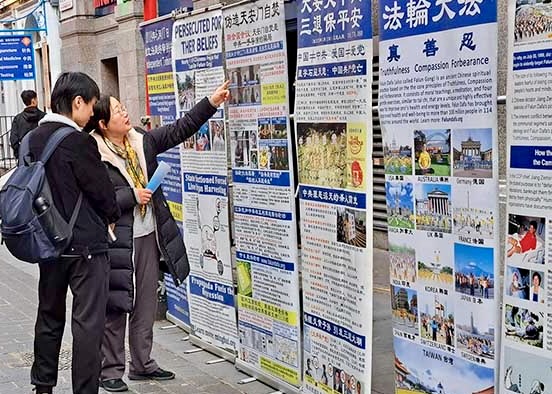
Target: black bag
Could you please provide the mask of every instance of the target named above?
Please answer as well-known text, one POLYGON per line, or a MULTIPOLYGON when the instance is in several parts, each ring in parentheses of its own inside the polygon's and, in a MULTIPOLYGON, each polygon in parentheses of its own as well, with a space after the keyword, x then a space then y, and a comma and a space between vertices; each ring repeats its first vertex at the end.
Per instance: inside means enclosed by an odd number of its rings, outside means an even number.
POLYGON ((55 206, 45 172, 45 164, 64 138, 76 130, 70 127, 62 127, 56 131, 49 138, 39 160, 30 162, 29 138, 33 133, 29 133, 23 138, 19 153, 19 165, 0 191, 0 217, 2 221, 0 227, 2 238, 8 249, 16 258, 31 263, 36 263, 57 260, 71 243, 73 228, 81 206, 83 196, 81 192, 70 220, 66 222, 55 206))

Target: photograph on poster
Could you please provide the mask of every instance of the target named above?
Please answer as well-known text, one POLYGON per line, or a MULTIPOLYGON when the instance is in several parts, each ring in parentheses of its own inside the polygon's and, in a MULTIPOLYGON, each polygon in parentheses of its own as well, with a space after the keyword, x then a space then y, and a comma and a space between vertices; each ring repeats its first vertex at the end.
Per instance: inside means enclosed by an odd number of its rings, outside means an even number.
POLYGON ((504 389, 509 393, 544 394, 546 388, 552 387, 552 375, 550 372, 552 369, 552 361, 548 358, 541 357, 533 353, 526 353, 514 348, 504 347, 504 366, 502 369, 504 385, 504 389))
POLYGON ((346 170, 347 168, 346 144, 347 138, 346 133, 347 127, 347 123, 297 123, 298 162, 300 183, 342 189, 346 188, 347 182, 346 170))
POLYGON ((337 242, 355 246, 361 248, 366 248, 367 243, 366 232, 366 211, 339 207, 337 209, 337 229, 336 227, 337 242))
POLYGON ((523 265, 528 263, 541 264, 545 264, 545 246, 546 222, 545 218, 511 214, 508 217, 508 230, 506 247, 507 247, 506 255, 508 264, 519 265, 523 265))
POLYGON ((279 118, 260 118, 258 121, 259 128, 258 129, 258 136, 261 140, 274 139, 280 139, 287 140, 287 120, 284 116, 279 118))
POLYGON ((257 149, 258 144, 257 139, 257 132, 255 131, 251 131, 250 134, 250 148, 253 149, 257 149))
POLYGON ((490 394, 494 393, 494 372, 492 368, 486 368, 464 360, 458 357, 451 356, 444 352, 419 345, 414 345, 410 342, 395 336, 394 340, 395 360, 395 394, 470 394, 474 393, 490 394))
POLYGON ((244 87, 238 87, 230 88, 230 93, 229 106, 250 105, 261 105, 261 89, 260 84, 256 86, 244 87))
POLYGON ((487 299, 494 299, 494 286, 495 282, 494 273, 494 252, 493 248, 479 247, 457 243, 454 244, 454 250, 455 288, 456 292, 487 299))
POLYGON ((495 358, 495 344, 494 340, 495 330, 495 314, 492 304, 479 305, 476 307, 471 304, 463 304, 456 308, 456 325, 457 331, 456 335, 457 339, 457 347, 461 350, 472 354, 479 357, 483 357, 491 360, 495 358))
MULTIPOLYGON (((452 236, 444 234, 443 240, 431 244, 426 247, 418 249, 417 254, 418 279, 422 284, 441 287, 448 287, 453 285, 453 264, 454 266, 453 253, 452 236)), ((428 238, 423 237, 422 243, 428 238)))
POLYGON ((552 27, 552 4, 548 1, 522 0, 516 0, 516 9, 514 31, 514 39, 516 43, 542 41, 551 39, 552 27))
POLYGON ((455 329, 454 303, 451 295, 429 293, 425 292, 419 292, 418 302, 420 314, 420 330, 422 338, 449 346, 454 346, 455 329))
POLYGON ((234 131, 231 135, 232 157, 232 167, 245 167, 249 166, 249 131, 234 131))
POLYGON ((260 84, 260 65, 253 65, 240 67, 226 70, 230 81, 231 87, 242 87, 260 84))
POLYGON ((253 152, 253 149, 250 153, 250 168, 254 169, 258 169, 258 151, 254 150, 253 152))
POLYGON ((494 200, 488 197, 487 189, 462 183, 457 183, 452 185, 452 204, 454 207, 453 225, 455 234, 465 236, 480 237, 486 239, 490 239, 494 238, 494 226, 495 222, 494 213, 492 207, 494 200))
POLYGON ((418 321, 418 296, 416 290, 395 286, 391 286, 392 298, 392 322, 395 329, 414 335, 418 336, 419 332, 418 321))
POLYGON ((243 296, 250 297, 253 295, 253 289, 251 269, 251 263, 244 261, 236 261, 236 269, 238 289, 238 294, 243 296))
POLYGON ((452 233, 452 213, 451 186, 447 184, 416 183, 415 203, 416 215, 416 229, 421 230, 448 233, 452 233))
POLYGON ((196 139, 194 133, 194 135, 188 138, 184 141, 183 146, 185 150, 195 150, 196 139))
POLYGON ((318 354, 312 354, 310 351, 304 354, 304 367, 305 375, 311 378, 320 386, 324 388, 324 392, 336 393, 367 394, 364 390, 364 384, 356 378, 354 374, 350 374, 340 366, 335 366, 322 355, 318 354))
POLYGON ((389 226, 399 228, 414 229, 415 225, 413 190, 413 184, 406 182, 392 182, 390 181, 385 183, 386 192, 387 220, 389 226))
POLYGON ((289 169, 289 160, 287 143, 280 141, 273 141, 267 144, 263 139, 260 143, 258 156, 259 169, 266 169, 284 171, 289 169))
POLYGON ((543 284, 545 277, 543 271, 539 271, 531 270, 531 284, 529 290, 529 300, 533 302, 544 303, 546 296, 543 284))
POLYGON ((338 366, 334 366, 329 362, 323 360, 319 361, 317 355, 311 357, 307 357, 305 361, 305 375, 309 376, 325 388, 325 392, 349 393, 354 394, 365 394, 364 388, 364 384, 360 381, 352 374, 345 372, 347 371, 338 366))
POLYGON ((416 260, 414 242, 414 237, 401 238, 402 244, 395 241, 389 241, 389 252, 390 274, 390 278, 400 281, 404 281, 412 284, 416 282, 416 260), (409 242, 406 242, 407 238, 409 242))
POLYGON ((178 99, 178 111, 188 111, 194 106, 195 102, 195 86, 193 77, 192 73, 185 72, 176 74, 177 79, 178 99))
POLYGON ((543 348, 543 325, 545 321, 545 316, 543 312, 532 312, 528 309, 519 307, 514 305, 506 304, 504 310, 505 310, 504 319, 504 324, 506 339, 510 341, 522 343, 539 348, 543 348))
POLYGON ((399 130, 391 130, 382 126, 382 130, 384 143, 384 160, 385 174, 394 175, 412 175, 412 139, 409 132, 402 132, 399 130))
POLYGON ((414 130, 414 137, 415 161, 415 175, 444 176, 451 176, 450 147, 451 140, 449 128, 442 130, 414 130))
POLYGON ((492 178, 493 173, 492 158, 493 150, 492 152, 493 137, 492 129, 488 128, 486 129, 452 129, 453 153, 453 176, 458 177, 483 178, 492 178))
POLYGON ((528 300, 529 298, 529 288, 531 284, 530 272, 528 269, 520 268, 512 266, 507 266, 505 272, 506 276, 505 279, 506 291, 506 295, 519 299, 528 300))
POLYGON ((206 123, 201 126, 199 130, 196 134, 196 151, 210 151, 211 149, 211 142, 209 126, 207 123, 206 123))
POLYGON ((223 152, 226 151, 225 137, 224 126, 224 120, 209 120, 209 127, 212 138, 212 142, 211 146, 213 151, 219 151, 223 152))

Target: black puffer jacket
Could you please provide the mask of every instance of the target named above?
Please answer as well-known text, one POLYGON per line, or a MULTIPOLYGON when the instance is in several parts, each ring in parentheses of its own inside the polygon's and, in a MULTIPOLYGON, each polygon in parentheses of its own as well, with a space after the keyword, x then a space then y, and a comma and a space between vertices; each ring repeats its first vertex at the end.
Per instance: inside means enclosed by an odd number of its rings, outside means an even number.
MULTIPOLYGON (((131 312, 133 305, 134 292, 133 279, 133 235, 134 209, 137 203, 132 182, 125 170, 120 165, 118 159, 105 143, 102 136, 94 132, 92 136, 96 139, 102 160, 106 163, 111 180, 115 188, 118 204, 121 210, 121 217, 114 228, 117 239, 110 247, 111 274, 110 279, 110 293, 108 303, 108 310, 119 312, 131 312)), ((128 135, 129 141, 136 151, 142 165, 146 166, 148 176, 152 176, 158 165, 156 156, 176 146, 197 132, 200 127, 217 111, 209 102, 206 97, 182 118, 170 125, 161 127, 148 132, 143 132, 132 129, 128 135)), ((181 282, 189 275, 189 264, 183 240, 175 221, 170 212, 161 188, 153 193, 152 201, 155 218, 157 237, 161 255, 164 265, 176 282, 181 282)))

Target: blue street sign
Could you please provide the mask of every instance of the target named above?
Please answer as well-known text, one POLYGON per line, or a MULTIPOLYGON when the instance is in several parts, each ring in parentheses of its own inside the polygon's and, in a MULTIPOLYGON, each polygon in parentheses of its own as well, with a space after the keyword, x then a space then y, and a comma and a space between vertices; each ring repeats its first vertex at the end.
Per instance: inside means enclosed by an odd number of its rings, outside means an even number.
POLYGON ((0 80, 16 80, 33 79, 35 78, 33 46, 31 37, 26 35, 21 36, 0 36, 0 80))

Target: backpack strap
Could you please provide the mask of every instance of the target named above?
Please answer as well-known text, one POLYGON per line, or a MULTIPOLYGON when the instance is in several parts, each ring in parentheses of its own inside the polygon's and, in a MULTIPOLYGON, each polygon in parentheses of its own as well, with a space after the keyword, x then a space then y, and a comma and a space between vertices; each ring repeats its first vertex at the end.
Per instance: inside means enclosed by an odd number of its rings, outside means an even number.
POLYGON ((68 225, 70 231, 72 232, 73 229, 82 203, 83 197, 83 195, 82 190, 79 194, 75 207, 69 222, 68 225))
MULTIPOLYGON (((40 160, 44 163, 46 163, 60 143, 70 134, 76 130, 71 127, 66 126, 58 129, 49 137, 41 155, 40 160)), ((30 164, 31 160, 30 153, 30 138, 34 130, 25 135, 21 142, 19 150, 19 163, 24 164, 30 164)))
POLYGON ((76 131, 73 127, 67 127, 62 127, 57 130, 49 137, 41 155, 40 160, 42 163, 46 163, 59 145, 67 136, 76 131))
MULTIPOLYGON (((72 127, 64 126, 55 131, 48 139, 40 158, 40 161, 45 164, 49 159, 61 142, 68 136, 72 133, 77 131, 72 127)), ((77 201, 70 219, 68 225, 70 231, 72 232, 80 210, 83 198, 82 190, 79 194, 77 201)))
POLYGON ((19 163, 20 165, 24 164, 28 164, 31 162, 30 157, 30 144, 29 142, 32 132, 28 132, 23 138, 20 142, 19 151, 19 163), (24 160, 27 159, 29 160, 24 160))

